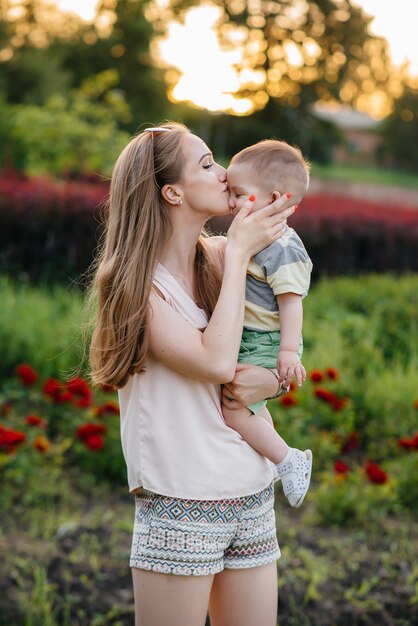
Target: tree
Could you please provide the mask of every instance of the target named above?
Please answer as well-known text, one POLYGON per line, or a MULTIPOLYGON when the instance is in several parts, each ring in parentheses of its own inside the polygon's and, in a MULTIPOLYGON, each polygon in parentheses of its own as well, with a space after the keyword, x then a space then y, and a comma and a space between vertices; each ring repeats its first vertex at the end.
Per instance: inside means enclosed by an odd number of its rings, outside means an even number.
MULTIPOLYGON (((109 175, 118 155, 129 140, 129 135, 118 128, 118 121, 127 119, 131 113, 120 91, 115 89, 118 79, 116 70, 108 70, 85 80, 80 88, 70 91, 66 96, 58 94, 52 96, 41 106, 30 104, 9 105, 8 109, 9 119, 7 139, 15 151, 6 148, 0 158, 6 166, 20 154, 24 154, 24 161, 14 161, 14 165, 32 174, 52 174, 59 177, 64 175, 81 176, 91 172, 109 175), (16 146, 23 147, 20 153, 16 154, 16 146)), ((2 128, 0 123, 0 138, 2 128)))
POLYGON ((92 25, 85 25, 78 31, 77 38, 71 42, 55 42, 54 49, 63 55, 63 67, 71 73, 73 85, 77 85, 91 74, 96 74, 108 69, 116 69, 119 76, 119 87, 123 92, 132 112, 131 122, 124 126, 134 132, 139 124, 145 122, 158 122, 164 115, 168 105, 163 70, 155 68, 150 53, 150 44, 154 33, 152 23, 146 18, 146 7, 150 0, 101 0, 98 6, 96 22, 92 25), (101 23, 107 24, 105 32, 102 30, 101 23))
POLYGON ((393 111, 385 120, 382 126, 383 148, 383 156, 385 161, 392 165, 408 170, 416 172, 418 167, 418 88, 412 84, 405 84, 404 90, 401 96, 395 101, 393 111))

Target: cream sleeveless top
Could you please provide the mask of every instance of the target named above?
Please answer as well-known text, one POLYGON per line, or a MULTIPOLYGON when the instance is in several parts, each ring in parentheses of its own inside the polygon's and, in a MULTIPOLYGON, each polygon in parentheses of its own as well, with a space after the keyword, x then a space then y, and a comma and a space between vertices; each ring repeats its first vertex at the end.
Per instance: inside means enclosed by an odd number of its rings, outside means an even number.
MULTIPOLYGON (((188 499, 215 500, 249 495, 265 488, 272 480, 271 464, 244 441, 238 433, 226 426, 221 411, 220 386, 211 383, 191 380, 148 356, 144 373, 132 375, 125 386, 119 390, 122 447, 127 467, 129 490, 133 491, 139 487, 167 496, 188 499)), ((207 318, 203 310, 199 308, 170 273, 162 265, 158 264, 153 282, 171 306, 180 313, 182 317, 196 328, 203 329, 207 324, 207 318)))

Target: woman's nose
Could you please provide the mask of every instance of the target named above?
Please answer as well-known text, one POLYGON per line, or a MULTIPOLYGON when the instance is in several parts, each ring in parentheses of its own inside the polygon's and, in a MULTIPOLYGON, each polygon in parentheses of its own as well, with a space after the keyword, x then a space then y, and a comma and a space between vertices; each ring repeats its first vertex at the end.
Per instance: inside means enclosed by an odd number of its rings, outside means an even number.
POLYGON ((218 173, 218 178, 220 182, 226 182, 227 177, 226 174, 226 169, 222 166, 218 164, 217 163, 219 172, 218 173))
POLYGON ((235 207, 235 202, 231 194, 230 193, 229 200, 229 207, 230 209, 234 209, 235 207))

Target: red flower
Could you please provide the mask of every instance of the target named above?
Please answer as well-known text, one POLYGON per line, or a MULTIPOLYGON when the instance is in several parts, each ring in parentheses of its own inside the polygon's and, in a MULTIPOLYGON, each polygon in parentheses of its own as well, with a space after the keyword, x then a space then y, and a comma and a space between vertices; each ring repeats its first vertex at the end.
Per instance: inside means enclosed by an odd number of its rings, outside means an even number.
POLYGON ((46 437, 41 435, 35 438, 34 445, 39 451, 39 452, 43 453, 47 452, 51 445, 51 444, 50 440, 46 437))
POLYGON ((353 431, 345 438, 341 446, 341 452, 343 453, 347 453, 357 448, 359 441, 359 437, 357 432, 353 431))
POLYGON ((26 364, 22 364, 16 367, 16 372, 22 384, 26 386, 31 386, 35 383, 38 378, 38 374, 30 365, 26 364))
POLYGON ((88 408, 91 404, 91 397, 79 397, 78 399, 74 401, 74 405, 77 407, 82 408, 88 408))
POLYGON ((340 460, 336 460, 334 464, 334 472, 337 474, 345 474, 352 470, 351 469, 349 465, 348 465, 344 462, 340 460))
POLYGON ((418 400, 415 400, 413 403, 413 408, 418 409, 418 400))
POLYGON ((40 416, 36 414, 29 414, 25 419, 25 423, 31 426, 34 426, 42 428, 46 428, 47 423, 45 419, 40 416))
POLYGON ((80 397, 85 398, 90 398, 92 393, 87 381, 80 377, 75 377, 70 380, 67 385, 68 390, 73 394, 80 397))
POLYGON ((404 437, 399 439, 398 442, 398 446, 405 449, 418 449, 418 433, 417 433, 412 437, 408 438, 404 437))
POLYGON ((370 481, 376 484, 382 484, 387 483, 388 477, 385 471, 377 464, 371 461, 367 461, 365 465, 365 470, 368 477, 370 481))
POLYGON ((61 404, 68 402, 70 402, 73 398, 73 394, 69 391, 64 388, 56 397, 55 399, 56 403, 61 404))
POLYGON ((86 438, 85 440, 85 444, 90 450, 97 451, 103 448, 105 444, 104 438, 101 435, 97 434, 96 435, 92 435, 86 438))
POLYGON ((73 397, 72 393, 67 389, 66 385, 54 378, 48 378, 45 382, 43 388, 44 393, 52 398, 57 404, 61 404, 70 401, 73 397))
POLYGON ((99 435, 103 434, 107 432, 107 427, 103 424, 87 423, 78 427, 76 430, 76 436, 80 439, 84 441, 93 436, 99 435))
POLYGON ((290 393, 287 394, 279 398, 278 401, 281 405, 288 408, 291 407, 295 406, 298 404, 298 400, 290 393))
POLYGON ((109 401, 100 406, 96 407, 95 411, 97 416, 101 417, 106 413, 114 414, 118 416, 120 412, 118 403, 113 401, 109 401))
POLYGON ((336 380, 339 378, 339 374, 337 370, 334 368, 328 367, 325 371, 326 376, 331 380, 336 380))
POLYGON ((52 378, 48 378, 45 382, 43 388, 44 393, 54 399, 58 397, 62 393, 64 386, 56 379, 52 378))
POLYGON ((7 453, 11 453, 15 451, 15 447, 23 443, 26 438, 26 434, 22 432, 10 429, 0 426, 0 450, 3 450, 7 453))
POLYGON ((324 378, 323 373, 319 370, 313 370, 309 373, 309 377, 311 381, 315 383, 320 382, 322 382, 324 378))
POLYGON ((314 390, 314 395, 328 404, 334 409, 332 410, 338 411, 342 409, 346 403, 347 399, 345 398, 339 398, 333 393, 323 388, 318 388, 314 390))

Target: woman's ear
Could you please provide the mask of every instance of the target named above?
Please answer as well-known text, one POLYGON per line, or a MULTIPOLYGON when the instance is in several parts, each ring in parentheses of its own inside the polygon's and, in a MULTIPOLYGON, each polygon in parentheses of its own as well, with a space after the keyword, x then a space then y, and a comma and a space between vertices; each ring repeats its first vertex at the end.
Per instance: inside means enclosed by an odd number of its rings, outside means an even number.
POLYGON ((182 204, 182 193, 179 187, 175 185, 167 185, 169 184, 163 186, 161 190, 161 194, 164 200, 168 203, 174 206, 182 204))

